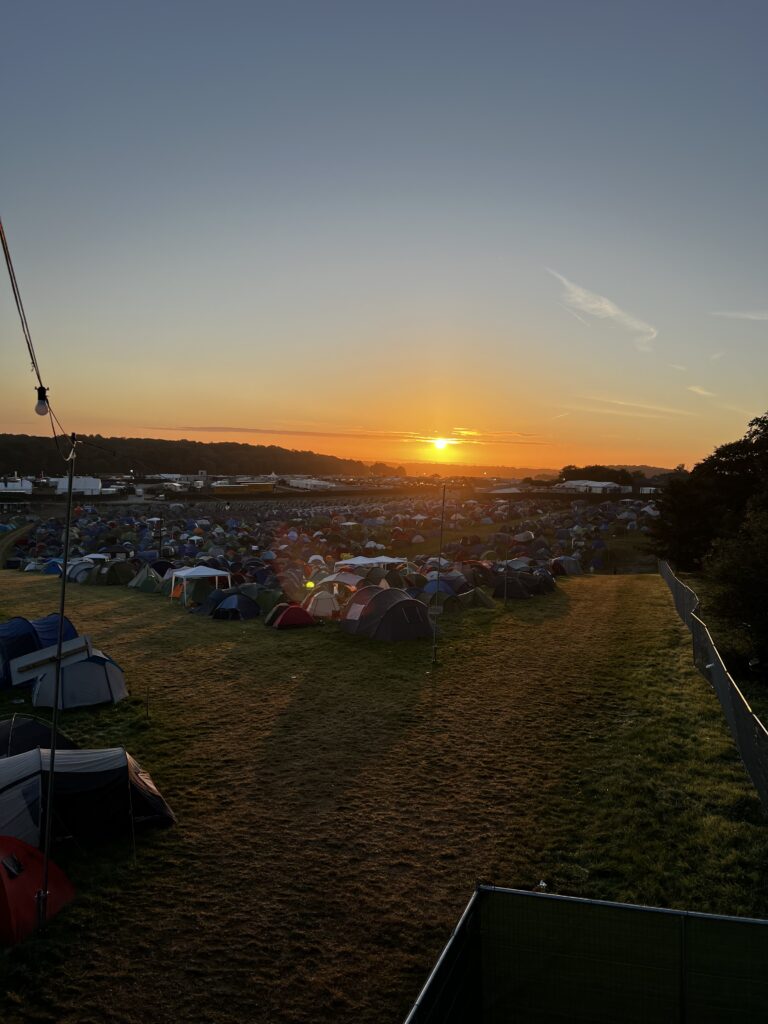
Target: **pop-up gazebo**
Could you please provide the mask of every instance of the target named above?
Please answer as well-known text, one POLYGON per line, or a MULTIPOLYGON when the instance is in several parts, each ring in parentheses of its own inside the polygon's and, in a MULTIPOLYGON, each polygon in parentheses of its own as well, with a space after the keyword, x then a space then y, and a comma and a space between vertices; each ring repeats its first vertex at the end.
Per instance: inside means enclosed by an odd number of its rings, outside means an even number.
POLYGON ((171 598, 179 596, 186 605, 186 593, 188 582, 200 579, 209 579, 217 589, 223 589, 224 585, 218 580, 226 580, 226 587, 232 587, 231 573, 227 570, 215 569, 205 566, 198 566, 174 570, 171 577, 171 598), (180 595, 176 594, 177 581, 182 583, 182 591, 180 595))

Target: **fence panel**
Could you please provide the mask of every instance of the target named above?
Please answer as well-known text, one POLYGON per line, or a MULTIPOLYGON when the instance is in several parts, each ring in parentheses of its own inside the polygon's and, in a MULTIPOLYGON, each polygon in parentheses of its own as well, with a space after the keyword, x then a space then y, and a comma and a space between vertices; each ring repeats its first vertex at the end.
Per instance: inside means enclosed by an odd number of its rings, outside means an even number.
POLYGON ((728 672, 705 624, 698 616, 698 599, 694 591, 676 577, 667 562, 659 562, 659 572, 669 587, 679 616, 691 633, 694 665, 707 680, 717 695, 731 733, 747 772, 757 791, 764 809, 768 814, 768 732, 752 710, 737 685, 728 672))
POLYGON ((742 1024, 764 1021, 768 998, 768 921, 698 914, 480 886, 417 1000, 405 1024, 539 1024, 568 1021, 574 1024, 742 1024))

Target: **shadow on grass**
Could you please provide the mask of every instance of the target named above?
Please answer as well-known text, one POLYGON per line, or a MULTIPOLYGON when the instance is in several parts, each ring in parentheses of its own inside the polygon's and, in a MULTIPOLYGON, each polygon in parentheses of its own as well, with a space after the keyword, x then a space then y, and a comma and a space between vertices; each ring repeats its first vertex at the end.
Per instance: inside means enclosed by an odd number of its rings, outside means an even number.
POLYGON ((390 645, 346 636, 334 625, 325 626, 321 644, 313 644, 312 663, 308 669, 305 662, 294 661, 297 673, 287 706, 278 714, 270 733, 256 749, 253 773, 260 791, 266 790, 272 798, 317 809, 333 804, 368 764, 377 762, 417 720, 421 685, 430 669, 431 643, 421 640, 390 645), (354 659, 355 674, 348 673, 348 660, 354 659))

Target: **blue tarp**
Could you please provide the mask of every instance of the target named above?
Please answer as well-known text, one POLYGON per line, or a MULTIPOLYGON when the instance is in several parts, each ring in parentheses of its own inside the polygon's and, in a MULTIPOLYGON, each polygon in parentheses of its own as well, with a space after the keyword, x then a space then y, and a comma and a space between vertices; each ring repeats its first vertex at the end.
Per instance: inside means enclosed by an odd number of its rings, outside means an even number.
POLYGON ((423 592, 427 594, 433 594, 439 591, 449 595, 454 595, 455 591, 449 582, 444 579, 436 580, 438 579, 432 579, 423 587, 423 592))
MULTIPOLYGON (((40 620, 32 621, 22 617, 15 617, 0 625, 0 688, 7 688, 11 686, 10 662, 17 658, 57 643, 59 617, 58 613, 54 613, 40 620)), ((79 633, 65 616, 63 640, 75 639, 79 633)))

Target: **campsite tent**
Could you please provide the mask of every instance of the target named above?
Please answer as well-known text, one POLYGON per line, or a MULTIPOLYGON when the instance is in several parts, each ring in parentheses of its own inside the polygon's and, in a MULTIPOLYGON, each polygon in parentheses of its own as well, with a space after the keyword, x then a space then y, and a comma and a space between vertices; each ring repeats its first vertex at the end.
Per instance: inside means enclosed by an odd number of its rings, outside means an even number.
POLYGON ((78 559, 71 564, 68 568, 67 576, 68 580, 77 583, 83 583, 87 578, 94 567, 94 563, 89 559, 78 559))
POLYGON ((211 590, 200 604, 190 609, 191 614, 207 615, 210 616, 222 601, 231 594, 231 590, 211 590))
POLYGON ((290 606, 287 601, 281 601, 276 604, 266 612, 262 609, 264 617, 264 625, 268 627, 273 626, 275 622, 282 612, 290 606))
POLYGON ((284 629, 299 628, 316 625, 315 621, 308 611, 298 605, 287 605, 269 624, 276 629, 284 629))
POLYGON ((520 580, 520 574, 511 569, 506 572, 499 575, 496 580, 493 593, 493 598, 522 599, 526 599, 532 596, 520 580))
POLYGON ((454 595, 455 591, 451 582, 443 578, 434 578, 428 580, 423 589, 424 594, 431 595, 440 592, 449 595, 454 595))
POLYGON ((179 599, 180 604, 191 609, 204 603, 212 592, 214 588, 214 583, 212 578, 202 578, 200 579, 193 579, 183 583, 177 583, 172 595, 179 599))
MULTIPOLYGON (((125 834, 131 824, 169 827, 176 819, 149 776, 122 747, 99 750, 56 750, 54 776, 55 821, 58 834, 84 838, 125 834)), ((44 829, 47 780, 50 762, 50 750, 38 748, 0 760, 0 835, 11 836, 39 847, 44 829)))
MULTIPOLYGON (((118 702, 128 696, 124 674, 118 665, 100 651, 94 650, 89 657, 67 665, 62 665, 60 682, 59 709, 66 709, 118 702)), ((46 667, 37 679, 32 692, 32 703, 34 707, 53 707, 55 686, 55 664, 46 667)))
POLYGON ((563 555, 552 559, 551 564, 551 568, 554 575, 582 575, 582 570, 581 564, 577 558, 571 556, 563 555))
POLYGON ((404 564, 406 559, 383 555, 370 557, 362 556, 358 556, 351 558, 338 561, 335 564, 336 571, 346 568, 363 568, 371 566, 385 567, 387 569, 393 566, 399 566, 404 564))
MULTIPOLYGON (((20 617, 13 618, 0 625, 0 689, 11 686, 10 662, 16 658, 40 650, 57 642, 58 636, 59 615, 55 613, 42 619, 33 621, 20 617)), ((64 641, 77 637, 77 630, 65 616, 64 621, 64 641)))
POLYGON ((137 589, 146 593, 159 593, 162 580, 159 574, 150 565, 144 565, 139 571, 127 584, 128 587, 137 589))
POLYGON ((256 601, 243 594, 235 593, 227 596, 217 603, 210 614, 213 619, 228 620, 246 620, 258 617, 261 609, 256 601))
MULTIPOLYGON (((51 724, 34 717, 18 714, 14 714, 11 718, 0 721, 0 758, 10 757, 39 747, 46 748, 50 747, 51 729, 51 724)), ((56 743, 57 749, 77 749, 77 745, 57 729, 57 738, 56 743)))
POLYGON ((416 599, 421 603, 430 609, 430 614, 436 615, 443 614, 456 614, 461 612, 464 606, 457 595, 453 593, 447 593, 440 591, 431 593, 423 592, 416 595, 416 599))
MULTIPOLYGON (((20 942, 35 931, 37 924, 37 893, 42 888, 43 874, 43 855, 37 848, 11 836, 0 836, 0 945, 7 946, 20 942)), ((48 862, 48 894, 46 908, 46 918, 52 917, 74 898, 75 893, 73 887, 59 867, 53 861, 48 862)))
POLYGON ((382 588, 374 585, 366 585, 359 588, 351 597, 345 607, 342 618, 355 621, 359 614, 352 610, 356 607, 362 607, 376 594, 382 592, 382 588))
POLYGON ((476 587, 468 591, 463 592, 457 596, 462 608, 467 609, 475 607, 489 608, 491 609, 495 608, 495 604, 492 598, 480 587, 476 587))
POLYGON ((340 588, 344 588, 342 592, 345 593, 356 590, 359 587, 365 585, 366 581, 362 576, 351 572, 341 571, 332 574, 323 578, 317 586, 322 589, 339 594, 340 588))
POLYGON ((96 565, 82 582, 91 585, 124 585, 129 583, 136 573, 134 567, 130 562, 121 559, 96 565))
POLYGON ((336 597, 327 591, 319 590, 315 590, 304 600, 303 607, 315 618, 332 619, 338 615, 340 606, 336 597))
POLYGON ((366 602, 350 603, 344 611, 341 622, 342 629, 349 634, 390 642, 401 640, 433 637, 433 631, 425 604, 410 597, 403 591, 394 588, 384 589, 373 587, 364 589, 373 591, 366 602))

